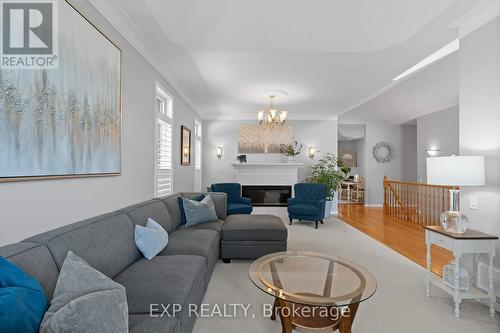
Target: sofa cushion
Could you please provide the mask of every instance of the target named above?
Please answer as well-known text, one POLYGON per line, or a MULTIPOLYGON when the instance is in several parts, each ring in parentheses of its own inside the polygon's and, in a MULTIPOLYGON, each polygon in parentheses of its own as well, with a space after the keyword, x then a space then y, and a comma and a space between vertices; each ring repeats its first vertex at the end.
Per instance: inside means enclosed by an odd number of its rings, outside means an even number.
POLYGON ((48 301, 52 298, 53 292, 55 288, 59 273, 58 268, 54 260, 47 247, 43 245, 33 243, 23 242, 0 247, 0 255, 13 263, 22 270, 34 278, 40 283, 44 290, 48 301))
POLYGON ((144 226, 149 218, 153 219, 155 221, 159 224, 168 232, 174 231, 172 224, 170 215, 168 211, 163 202, 153 199, 142 203, 124 208, 117 212, 126 213, 134 224, 144 226))
POLYGON ((288 207, 288 212, 300 215, 311 216, 320 215, 320 211, 319 208, 309 204, 296 204, 288 207))
POLYGON ((287 241, 287 229, 280 217, 272 215, 244 215, 230 215, 223 226, 221 238, 226 241, 232 240, 239 241, 287 241))
POLYGON ((189 318, 189 304, 200 304, 203 298, 205 287, 205 279, 206 261, 204 257, 185 255, 157 256, 150 260, 142 258, 116 276, 115 281, 124 286, 126 290, 129 310, 129 314, 157 314, 162 312, 161 305, 180 304, 182 311, 176 315, 184 332, 185 325, 193 325, 189 321, 196 318, 189 318))
POLYGON ((41 321, 47 308, 47 301, 43 289, 37 280, 27 274, 14 264, 0 256, 0 332, 7 333, 15 333, 20 332, 33 333, 37 332, 41 321))
POLYGON ((128 331, 128 313, 125 288, 91 267, 82 259, 69 251, 63 264, 51 304, 44 316, 40 329, 40 333, 75 333, 98 332, 120 333, 128 331))
POLYGON ((180 332, 178 320, 175 317, 165 316, 152 317, 148 314, 137 314, 135 315, 129 315, 129 332, 132 333, 176 333, 180 332))
POLYGON ((46 241, 46 245, 50 250, 58 267, 61 268, 68 251, 71 251, 84 260, 91 266, 111 278, 115 276, 142 256, 136 247, 134 242, 133 229, 133 224, 127 215, 118 213, 114 215, 107 214, 99 218, 94 218, 61 228, 62 232, 55 230, 30 238, 32 242, 42 242, 46 241))
POLYGON ((177 229, 178 231, 183 230, 211 230, 216 231, 220 233, 222 229, 222 227, 225 222, 221 220, 217 220, 219 221, 210 222, 191 226, 188 227, 187 225, 182 225, 177 229))
MULTIPOLYGON (((180 197, 180 194, 174 194, 169 196, 161 197, 160 199, 163 203, 167 209, 169 213, 172 226, 174 230, 178 228, 182 223, 182 215, 180 210, 178 198, 180 197)), ((166 231, 170 232, 169 230, 166 231)))
POLYGON ((177 231, 170 235, 169 243, 165 249, 159 255, 195 255, 205 257, 207 266, 206 282, 207 286, 216 263, 220 255, 220 233, 212 230, 183 230, 181 231, 177 231))
POLYGON ((44 244, 56 237, 79 228, 87 226, 118 214, 114 212, 111 212, 96 216, 73 223, 68 224, 58 228, 50 230, 46 232, 32 236, 22 241, 24 242, 29 242, 41 244, 44 244))

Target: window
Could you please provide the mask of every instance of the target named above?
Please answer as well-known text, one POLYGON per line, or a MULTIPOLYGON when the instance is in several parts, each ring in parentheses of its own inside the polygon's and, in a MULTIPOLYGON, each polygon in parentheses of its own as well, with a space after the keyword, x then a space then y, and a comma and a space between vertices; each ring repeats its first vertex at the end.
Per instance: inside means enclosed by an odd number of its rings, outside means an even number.
POLYGON ((173 178, 172 143, 173 118, 172 109, 172 99, 161 89, 157 86, 155 104, 156 122, 156 158, 155 181, 155 196, 162 196, 170 194, 173 192, 173 178))
POLYGON ((201 168, 202 162, 202 126, 200 121, 195 120, 195 132, 194 141, 195 159, 194 192, 202 192, 202 172, 201 168))

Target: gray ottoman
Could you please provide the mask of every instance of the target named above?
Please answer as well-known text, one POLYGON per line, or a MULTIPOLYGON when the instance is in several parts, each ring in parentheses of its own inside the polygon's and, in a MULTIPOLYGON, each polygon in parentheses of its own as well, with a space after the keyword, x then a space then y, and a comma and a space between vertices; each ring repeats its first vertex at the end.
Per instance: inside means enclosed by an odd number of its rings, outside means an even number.
POLYGON ((273 215, 229 215, 222 228, 221 239, 221 257, 226 264, 232 259, 255 259, 268 254, 287 250, 287 229, 281 218, 273 215))

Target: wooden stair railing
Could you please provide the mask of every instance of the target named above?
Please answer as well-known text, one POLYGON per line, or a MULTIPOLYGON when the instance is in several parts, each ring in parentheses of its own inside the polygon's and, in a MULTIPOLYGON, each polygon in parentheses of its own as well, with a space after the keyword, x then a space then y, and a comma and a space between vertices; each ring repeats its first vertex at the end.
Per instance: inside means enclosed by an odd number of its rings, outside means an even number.
POLYGON ((428 225, 440 225, 439 218, 442 212, 449 210, 449 190, 453 187, 449 186, 432 185, 414 182, 406 182, 390 180, 384 176, 384 212, 399 219, 411 222, 417 225, 423 226, 428 225))

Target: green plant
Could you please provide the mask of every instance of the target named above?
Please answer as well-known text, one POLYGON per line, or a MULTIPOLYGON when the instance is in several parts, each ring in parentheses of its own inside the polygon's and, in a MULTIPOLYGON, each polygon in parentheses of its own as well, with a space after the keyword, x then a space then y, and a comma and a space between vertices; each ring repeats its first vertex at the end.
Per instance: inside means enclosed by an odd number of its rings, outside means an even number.
POLYGON ((294 144, 290 145, 281 144, 280 147, 280 153, 284 155, 289 157, 293 157, 298 155, 300 154, 303 147, 304 146, 296 141, 295 140, 294 144))
POLYGON ((327 185, 327 199, 332 201, 336 190, 337 191, 340 187, 341 183, 344 180, 351 170, 351 168, 347 166, 332 153, 327 153, 324 157, 320 159, 317 163, 310 168, 310 175, 307 180, 308 182, 315 183, 323 183, 327 185))

